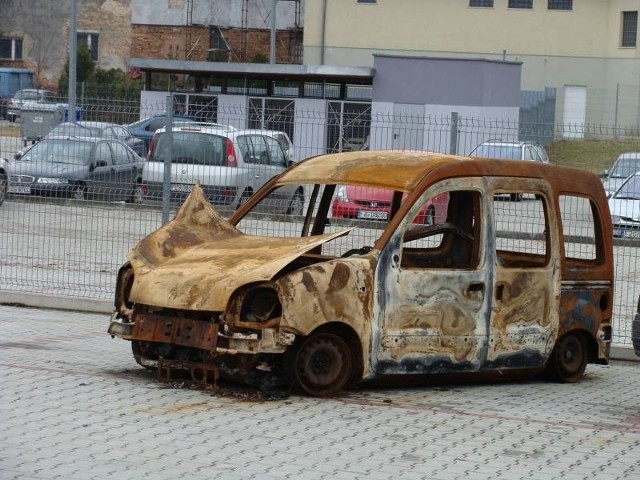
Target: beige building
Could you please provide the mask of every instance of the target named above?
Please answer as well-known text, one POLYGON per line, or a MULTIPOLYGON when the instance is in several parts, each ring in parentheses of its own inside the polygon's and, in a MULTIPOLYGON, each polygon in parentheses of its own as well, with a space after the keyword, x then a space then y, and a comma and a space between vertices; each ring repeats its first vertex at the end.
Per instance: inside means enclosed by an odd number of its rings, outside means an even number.
POLYGON ((373 53, 410 55, 499 59, 522 62, 522 89, 526 91, 541 91, 548 87, 556 88, 556 120, 571 125, 591 124, 637 128, 640 123, 640 55, 637 35, 640 0, 347 0, 306 0, 304 30, 304 64, 373 66, 373 53))

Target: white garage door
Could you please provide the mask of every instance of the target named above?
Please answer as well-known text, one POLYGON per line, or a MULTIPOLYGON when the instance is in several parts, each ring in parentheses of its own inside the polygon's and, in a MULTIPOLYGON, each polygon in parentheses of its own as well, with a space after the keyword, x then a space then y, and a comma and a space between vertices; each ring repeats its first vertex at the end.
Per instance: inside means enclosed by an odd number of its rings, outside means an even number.
POLYGON ((584 129, 586 117, 586 100, 587 92, 585 86, 564 86, 564 117, 563 138, 584 138, 584 129))

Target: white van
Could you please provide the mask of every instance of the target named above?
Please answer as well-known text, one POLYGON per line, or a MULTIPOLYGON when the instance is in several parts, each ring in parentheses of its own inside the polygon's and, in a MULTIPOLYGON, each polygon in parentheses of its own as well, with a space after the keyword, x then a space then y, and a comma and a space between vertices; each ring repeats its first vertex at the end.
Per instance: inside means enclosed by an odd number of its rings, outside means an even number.
MULTIPOLYGON (((282 132, 268 130, 246 129, 241 130, 223 125, 184 124, 172 127, 171 168, 171 202, 182 203, 191 191, 196 183, 200 183, 209 201, 218 207, 236 208, 242 204, 269 179, 282 172, 290 165, 291 161, 281 140, 282 132)), ((136 197, 140 203, 163 200, 164 161, 168 154, 168 133, 164 128, 157 131, 150 145, 148 160, 143 170, 136 197)), ((281 213, 300 215, 304 204, 304 189, 293 186, 271 204, 281 213)))

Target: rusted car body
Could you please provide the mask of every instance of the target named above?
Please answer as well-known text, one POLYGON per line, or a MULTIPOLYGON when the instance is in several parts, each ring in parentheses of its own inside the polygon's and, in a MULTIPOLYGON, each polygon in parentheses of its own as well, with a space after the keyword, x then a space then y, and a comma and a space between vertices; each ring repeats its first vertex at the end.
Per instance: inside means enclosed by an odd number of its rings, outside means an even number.
POLYGON ((575 382, 582 378, 587 362, 607 364, 610 344, 613 289, 612 228, 603 186, 597 175, 573 169, 529 162, 466 158, 437 154, 364 151, 327 155, 304 160, 273 179, 227 220, 216 213, 197 186, 173 220, 135 245, 118 275, 114 311, 108 333, 132 341, 133 354, 140 365, 161 370, 186 369, 197 379, 224 377, 255 383, 265 381, 295 385, 309 395, 328 396, 355 384, 390 379, 452 378, 456 375, 547 374, 562 381, 575 382), (338 185, 357 185, 394 191, 388 222, 363 222, 330 218, 330 207, 338 185), (270 216, 267 201, 289 185, 305 185, 308 200, 302 218, 270 216), (416 225, 414 220, 426 203, 437 197, 447 197, 446 220, 430 225, 416 225), (523 194, 523 202, 505 202, 510 194, 523 194))

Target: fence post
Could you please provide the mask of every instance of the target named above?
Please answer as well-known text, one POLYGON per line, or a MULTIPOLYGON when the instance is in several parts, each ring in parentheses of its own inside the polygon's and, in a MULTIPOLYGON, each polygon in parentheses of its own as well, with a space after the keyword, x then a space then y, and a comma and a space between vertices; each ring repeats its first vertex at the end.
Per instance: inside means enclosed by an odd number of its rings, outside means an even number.
POLYGON ((166 120, 165 135, 166 145, 164 155, 164 168, 163 183, 162 206, 162 223, 164 224, 169 221, 171 186, 171 170, 172 139, 173 95, 168 95, 166 103, 166 120))
POLYGON ((458 112, 451 112, 450 133, 450 139, 449 154, 457 155, 458 139, 459 117, 458 112))

